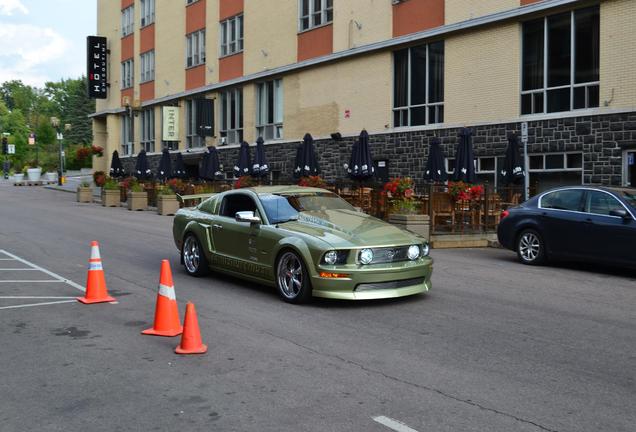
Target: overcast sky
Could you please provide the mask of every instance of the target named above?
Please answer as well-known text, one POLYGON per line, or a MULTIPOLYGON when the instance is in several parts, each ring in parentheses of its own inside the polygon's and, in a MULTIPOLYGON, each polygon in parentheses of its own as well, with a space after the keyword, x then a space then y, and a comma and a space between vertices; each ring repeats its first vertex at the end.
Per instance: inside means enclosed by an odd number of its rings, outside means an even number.
POLYGON ((42 87, 46 81, 57 81, 63 78, 75 78, 85 75, 86 36, 96 33, 96 0, 0 0, 0 83, 10 80, 21 80, 26 84, 42 87))

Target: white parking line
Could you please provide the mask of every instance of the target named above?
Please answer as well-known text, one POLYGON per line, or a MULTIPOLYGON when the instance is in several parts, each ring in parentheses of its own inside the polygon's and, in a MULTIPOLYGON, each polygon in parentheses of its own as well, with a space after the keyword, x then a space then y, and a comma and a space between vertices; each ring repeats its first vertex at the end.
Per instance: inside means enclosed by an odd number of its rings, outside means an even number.
POLYGON ((372 418, 373 420, 397 432, 417 432, 416 430, 411 428, 403 423, 385 416, 380 416, 372 418))
POLYGON ((66 281, 57 279, 55 280, 0 280, 0 283, 63 283, 66 281))
MULTIPOLYGON (((79 290, 85 293, 85 288, 78 284, 59 275, 30 262, 10 253, 5 250, 0 250, 0 252, 8 256, 14 260, 21 262, 54 278, 57 281, 25 281, 26 282, 34 283, 51 282, 62 282, 79 290)), ((11 282, 15 283, 23 281, 0 281, 1 282, 11 282)))
POLYGON ((65 303, 77 303, 77 302, 76 298, 72 300, 65 300, 53 302, 38 303, 21 305, 9 306, 0 307, 0 310, 9 309, 23 308, 30 307, 48 305, 60 304, 65 303))
POLYGON ((74 299, 77 297, 63 296, 0 296, 0 299, 74 299))
POLYGON ((0 271, 39 271, 38 269, 32 268, 0 268, 0 271))

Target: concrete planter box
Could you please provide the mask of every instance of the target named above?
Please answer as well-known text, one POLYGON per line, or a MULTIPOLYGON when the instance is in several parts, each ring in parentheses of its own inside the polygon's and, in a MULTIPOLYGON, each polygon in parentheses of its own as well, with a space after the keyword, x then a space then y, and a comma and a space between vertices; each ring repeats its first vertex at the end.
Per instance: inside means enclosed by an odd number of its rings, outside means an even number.
POLYGON ((174 215, 178 211, 180 207, 176 195, 157 195, 157 213, 160 215, 174 215))
POLYGON ((146 210, 148 206, 148 197, 147 192, 133 192, 128 192, 128 197, 127 201, 128 205, 128 209, 134 211, 142 210, 146 210))
POLYGON ((90 187, 83 187, 81 186, 77 188, 77 202, 84 203, 91 203, 92 201, 92 188, 90 187))
POLYGON ((112 190, 108 190, 104 189, 102 192, 102 205, 106 207, 120 207, 120 193, 119 189, 112 190))
POLYGON ((41 168, 28 168, 27 171, 28 180, 31 182, 35 182, 40 181, 42 170, 41 168))
POLYGON ((55 172, 47 172, 42 176, 44 181, 51 182, 56 182, 57 184, 58 178, 58 174, 55 172))
POLYGON ((390 214, 388 222, 407 230, 429 241, 430 239, 430 218, 428 215, 416 214, 412 215, 402 214, 390 214))

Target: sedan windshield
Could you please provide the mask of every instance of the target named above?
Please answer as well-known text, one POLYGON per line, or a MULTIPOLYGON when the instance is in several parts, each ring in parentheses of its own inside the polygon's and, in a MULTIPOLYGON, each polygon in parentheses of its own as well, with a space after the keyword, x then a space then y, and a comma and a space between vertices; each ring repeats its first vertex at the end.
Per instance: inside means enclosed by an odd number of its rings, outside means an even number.
POLYGON ((351 205, 337 195, 329 192, 316 192, 314 193, 287 195, 261 195, 260 198, 268 219, 271 224, 276 224, 298 219, 299 213, 309 211, 346 210, 356 210, 351 205))

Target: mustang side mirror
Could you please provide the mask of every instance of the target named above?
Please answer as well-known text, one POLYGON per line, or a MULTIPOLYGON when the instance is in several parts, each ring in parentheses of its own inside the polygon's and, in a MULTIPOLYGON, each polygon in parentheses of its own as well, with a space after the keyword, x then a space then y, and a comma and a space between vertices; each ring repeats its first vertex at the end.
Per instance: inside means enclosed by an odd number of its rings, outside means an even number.
POLYGON ((626 221, 631 219, 631 215, 624 209, 615 209, 610 211, 609 215, 623 218, 626 221))
POLYGON ((255 215, 254 212, 250 211, 240 211, 242 212, 237 212, 235 215, 235 220, 238 222, 246 222, 252 224, 260 224, 261 221, 260 218, 255 215))

